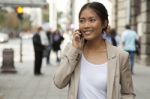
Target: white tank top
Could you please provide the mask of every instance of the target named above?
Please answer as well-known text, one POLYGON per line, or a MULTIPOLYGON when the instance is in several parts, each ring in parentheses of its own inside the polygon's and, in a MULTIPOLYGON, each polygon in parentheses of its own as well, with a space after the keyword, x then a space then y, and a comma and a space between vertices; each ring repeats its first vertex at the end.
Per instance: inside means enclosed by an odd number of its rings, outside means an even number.
POLYGON ((107 97, 107 63, 101 64, 93 64, 87 61, 83 55, 82 54, 81 63, 80 78, 79 82, 78 91, 78 99, 106 99, 107 97))

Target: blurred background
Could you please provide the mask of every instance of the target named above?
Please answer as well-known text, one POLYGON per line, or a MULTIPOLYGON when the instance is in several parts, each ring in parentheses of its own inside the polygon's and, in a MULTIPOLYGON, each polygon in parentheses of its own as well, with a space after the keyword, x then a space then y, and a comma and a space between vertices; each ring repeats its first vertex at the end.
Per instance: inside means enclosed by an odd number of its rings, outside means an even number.
MULTIPOLYGON (((1 35, 3 33, 7 34, 10 38, 14 38, 19 37, 20 33, 23 32, 24 39, 32 36, 38 26, 41 26, 46 30, 50 28, 53 30, 59 29, 62 33, 70 31, 75 29, 78 28, 78 13, 82 5, 86 3, 87 2, 95 1, 102 2, 106 7, 108 11, 109 15, 109 25, 113 28, 115 28, 118 34, 121 34, 124 29, 125 24, 130 24, 133 29, 136 30, 141 40, 141 54, 140 56, 144 63, 149 64, 149 60, 150 58, 149 53, 150 53, 147 49, 149 48, 149 18, 149 0, 125 0, 127 1, 119 0, 62 0, 64 1, 56 0, 26 0, 22 1, 18 0, 0 0, 0 31, 1 35)), ((7 40, 8 42, 8 40, 7 36, 3 38, 7 40)), ((1 36, 0 41, 3 42, 2 37, 1 36)))
POLYGON ((60 90, 56 88, 53 83, 53 74, 59 63, 56 60, 56 56, 54 51, 52 49, 51 58, 51 64, 46 64, 46 60, 47 59, 43 58, 42 69, 45 75, 38 77, 33 76, 34 57, 34 53, 33 49, 32 38, 36 31, 40 25, 44 31, 52 30, 51 31, 59 30, 64 39, 61 45, 62 50, 66 44, 71 41, 71 35, 74 30, 78 28, 78 14, 80 9, 84 4, 88 2, 97 1, 103 3, 106 7, 108 11, 109 17, 109 26, 115 29, 117 34, 121 37, 121 33, 125 30, 125 25, 128 24, 137 32, 139 38, 140 48, 139 53, 141 54, 136 55, 135 64, 135 75, 133 75, 133 79, 135 84, 135 90, 137 95, 137 99, 149 99, 150 94, 149 96, 148 92, 150 89, 149 85, 150 81, 150 49, 150 31, 150 0, 0 0, 0 64, 2 69, 5 68, 4 61, 6 62, 12 60, 12 62, 6 68, 6 72, 9 68, 14 69, 10 72, 4 73, 1 70, 0 77, 0 99, 66 99, 67 95, 67 88, 60 90))

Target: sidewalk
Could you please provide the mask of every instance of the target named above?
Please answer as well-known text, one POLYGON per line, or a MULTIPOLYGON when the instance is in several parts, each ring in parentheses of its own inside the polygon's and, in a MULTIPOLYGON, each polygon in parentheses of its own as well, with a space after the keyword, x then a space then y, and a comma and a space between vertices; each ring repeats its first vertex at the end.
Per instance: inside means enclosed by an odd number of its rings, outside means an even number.
MULTIPOLYGON (((16 62, 15 64, 16 70, 19 72, 16 74, 0 74, 0 92, 3 97, 2 99, 67 99, 67 88, 63 89, 58 89, 55 87, 52 78, 53 80, 53 74, 57 66, 56 62, 55 64, 54 62, 53 65, 48 65, 48 67, 44 61, 43 63, 42 72, 45 74, 42 76, 34 76, 33 73, 33 61, 25 61, 22 63, 16 62)), ((142 66, 139 64, 135 64, 135 73, 133 76, 135 90, 137 97, 136 95, 136 99, 149 99, 150 93, 149 95, 150 85, 149 87, 150 81, 150 67, 142 66)))
POLYGON ((57 64, 52 65, 49 65, 43 64, 42 71, 45 74, 41 76, 34 76, 33 73, 33 62, 31 61, 25 61, 22 63, 17 62, 15 65, 17 72, 18 70, 17 74, 0 74, 0 92, 3 97, 2 99, 66 99, 67 94, 66 93, 66 89, 60 90, 55 87, 52 78, 53 80, 53 74, 57 66, 55 65, 57 64))
POLYGON ((136 96, 136 99, 150 99, 150 92, 149 94, 150 88, 150 66, 144 66, 140 64, 135 64, 135 74, 133 75, 133 79, 136 96))

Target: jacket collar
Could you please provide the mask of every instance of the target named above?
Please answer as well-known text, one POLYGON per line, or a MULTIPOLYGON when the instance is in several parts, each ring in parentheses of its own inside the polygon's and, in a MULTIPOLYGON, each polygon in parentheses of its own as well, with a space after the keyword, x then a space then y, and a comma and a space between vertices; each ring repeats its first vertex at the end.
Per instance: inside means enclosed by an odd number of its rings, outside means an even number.
POLYGON ((117 60, 116 55, 117 57, 116 53, 116 49, 110 44, 106 41, 107 54, 108 62, 107 61, 108 65, 108 67, 107 71, 108 69, 107 73, 108 71, 107 76, 107 99, 112 99, 112 94, 114 81, 115 73, 117 64, 117 60))
POLYGON ((107 55, 108 61, 116 57, 116 53, 114 52, 116 52, 113 48, 111 44, 109 42, 105 41, 107 50, 107 55))

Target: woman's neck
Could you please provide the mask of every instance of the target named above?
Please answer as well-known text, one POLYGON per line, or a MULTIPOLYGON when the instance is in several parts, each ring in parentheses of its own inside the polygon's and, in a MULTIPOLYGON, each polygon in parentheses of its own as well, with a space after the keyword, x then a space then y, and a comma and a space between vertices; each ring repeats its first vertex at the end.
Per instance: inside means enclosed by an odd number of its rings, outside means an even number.
POLYGON ((85 48, 89 49, 90 50, 102 50, 100 51, 105 50, 106 50, 105 41, 104 39, 96 39, 98 40, 87 41, 86 46, 85 44, 85 48))

